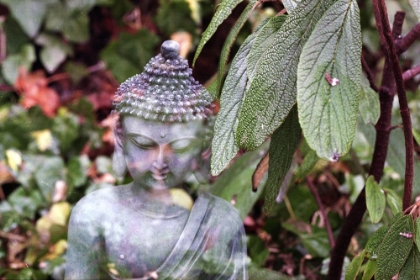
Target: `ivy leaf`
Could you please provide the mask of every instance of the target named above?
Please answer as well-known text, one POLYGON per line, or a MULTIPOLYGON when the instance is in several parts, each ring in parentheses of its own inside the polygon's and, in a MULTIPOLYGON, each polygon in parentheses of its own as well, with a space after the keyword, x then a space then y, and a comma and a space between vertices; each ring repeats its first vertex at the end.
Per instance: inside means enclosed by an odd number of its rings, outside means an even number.
POLYGON ((164 32, 165 36, 170 37, 172 34, 181 30, 185 31, 191 34, 196 34, 197 25, 194 21, 191 16, 191 12, 188 1, 173 1, 159 0, 159 6, 156 17, 154 21, 162 32, 164 32))
POLYGON ((356 279, 357 276, 360 268, 364 259, 366 251, 364 249, 363 251, 359 253, 356 257, 354 257, 347 269, 345 276, 345 280, 351 280, 356 279))
POLYGON ((246 69, 247 67, 247 57, 254 41, 255 35, 257 33, 253 33, 247 38, 238 51, 231 64, 230 70, 226 78, 223 88, 220 101, 220 110, 217 116, 214 130, 215 132, 212 143, 211 174, 215 176, 222 172, 237 153, 239 149, 236 144, 235 139, 235 132, 237 127, 238 117, 238 112, 242 104, 246 89, 247 81, 246 69))
POLYGON ((376 93, 365 81, 366 79, 363 75, 362 82, 361 86, 362 88, 360 97, 359 110, 361 116, 366 124, 370 123, 374 125, 376 124, 379 118, 380 114, 380 105, 378 93, 376 93))
POLYGON ((257 68, 256 67, 261 59, 265 49, 271 44, 278 31, 284 23, 287 17, 287 16, 283 15, 279 15, 272 18, 261 28, 261 30, 256 37, 255 41, 251 49, 250 53, 248 57, 248 69, 247 71, 250 82, 255 78, 257 68))
POLYGON ((73 8, 66 4, 59 2, 51 5, 46 17, 46 21, 45 28, 50 31, 57 32, 62 32, 63 36, 68 40, 73 42, 80 43, 87 41, 89 38, 89 22, 88 11, 81 9, 73 8))
POLYGON ((239 115, 240 117, 236 136, 236 140, 239 147, 248 150, 253 150, 265 140, 267 136, 272 134, 283 122, 296 102, 296 71, 300 53, 303 45, 306 41, 315 24, 327 8, 332 0, 305 0, 289 15, 280 29, 263 52, 255 71, 256 74, 247 93, 239 115))
POLYGON ((317 151, 318 156, 335 162, 350 149, 355 133, 361 84, 361 36, 359 11, 356 1, 339 0, 326 12, 316 27, 303 49, 298 68, 297 97, 299 117, 303 132, 310 147, 317 151))
POLYGON ((271 209, 279 192, 280 187, 287 173, 290 168, 294 152, 295 152, 299 144, 301 137, 301 130, 298 119, 297 108, 294 107, 285 121, 274 133, 272 137, 269 152, 269 158, 268 179, 265 188, 266 190, 264 208, 264 210, 267 214, 271 209))
POLYGON ((386 201, 385 194, 381 188, 375 180, 373 176, 369 176, 366 182, 366 202, 368 211, 372 223, 376 223, 380 221, 383 215, 385 209, 386 201))
POLYGON ((52 157, 48 158, 44 158, 39 167, 35 172, 35 178, 36 182, 44 197, 51 204, 55 188, 55 183, 60 180, 64 180, 65 167, 62 158, 58 157, 52 157))
POLYGON ((377 270, 375 278, 380 279, 391 279, 402 268, 408 257, 413 246, 413 238, 407 238, 401 235, 401 233, 409 233, 413 234, 414 230, 414 225, 412 216, 406 215, 408 216, 403 216, 391 225, 384 238, 379 249, 378 257, 377 270))
POLYGON ((1 0, 0 2, 6 4, 9 8, 13 16, 20 25, 27 35, 32 38, 36 36, 43 22, 45 15, 47 11, 48 4, 56 2, 56 0, 1 0))
POLYGON ((244 0, 223 0, 219 5, 209 25, 202 35, 202 37, 197 48, 196 53, 194 57, 193 64, 194 65, 196 60, 201 52, 205 44, 206 44, 216 31, 219 25, 230 15, 232 11, 239 3, 243 1, 244 0))
POLYGON ((413 247, 409 256, 408 257, 406 262, 400 272, 398 278, 401 279, 407 280, 409 279, 416 280, 420 279, 420 251, 415 247, 413 247))
POLYGON ((72 55, 72 48, 68 45, 64 43, 57 37, 45 33, 41 33, 35 40, 37 44, 43 46, 40 55, 41 61, 49 73, 51 73, 55 71, 61 63, 65 60, 68 55, 72 55))
POLYGON ((252 0, 246 7, 238 19, 235 24, 231 29, 226 39, 222 49, 219 63, 218 72, 219 74, 217 80, 217 90, 219 94, 221 88, 224 74, 226 70, 227 61, 228 61, 231 49, 240 31, 248 19, 252 12, 255 4, 258 0, 252 0))
POLYGON ((18 54, 9 55, 3 62, 2 67, 2 74, 6 81, 10 84, 14 84, 19 74, 19 68, 22 67, 29 71, 31 69, 32 63, 36 60, 35 47, 29 43, 22 46, 18 54))
POLYGON ((416 0, 409 0, 409 2, 415 13, 419 21, 420 21, 420 1, 416 0))

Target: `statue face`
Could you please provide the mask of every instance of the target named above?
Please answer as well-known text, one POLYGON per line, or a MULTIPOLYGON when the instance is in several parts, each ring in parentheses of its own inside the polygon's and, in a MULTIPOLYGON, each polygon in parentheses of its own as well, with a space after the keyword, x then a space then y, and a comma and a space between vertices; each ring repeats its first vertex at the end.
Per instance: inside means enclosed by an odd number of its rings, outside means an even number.
POLYGON ((192 162, 200 157, 204 132, 204 128, 201 121, 193 121, 185 123, 164 123, 144 120, 140 118, 132 116, 124 116, 122 123, 125 137, 122 142, 123 144, 123 151, 128 170, 132 177, 135 183, 148 189, 165 189, 175 187, 185 181, 192 171, 192 162))

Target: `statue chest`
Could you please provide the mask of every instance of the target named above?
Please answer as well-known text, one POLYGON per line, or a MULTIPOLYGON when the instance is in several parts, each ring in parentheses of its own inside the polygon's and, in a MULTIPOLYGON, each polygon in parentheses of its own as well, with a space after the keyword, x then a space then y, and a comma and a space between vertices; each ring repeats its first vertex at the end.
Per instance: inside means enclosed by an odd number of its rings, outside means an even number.
POLYGON ((144 214, 131 211, 128 213, 114 213, 113 219, 103 224, 103 235, 105 243, 106 263, 105 269, 110 273, 122 277, 141 277, 156 270, 165 260, 172 251, 184 228, 188 217, 188 212, 179 216, 172 218, 158 218, 145 216, 144 214))

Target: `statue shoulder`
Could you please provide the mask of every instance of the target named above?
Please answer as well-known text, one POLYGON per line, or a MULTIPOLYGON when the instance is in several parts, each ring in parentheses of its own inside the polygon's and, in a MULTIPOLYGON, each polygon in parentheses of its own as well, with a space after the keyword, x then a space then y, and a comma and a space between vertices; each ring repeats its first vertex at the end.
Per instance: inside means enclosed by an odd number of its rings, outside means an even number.
POLYGON ((209 207, 212 213, 211 215, 214 217, 222 217, 221 221, 222 223, 235 224, 242 225, 242 220, 239 213, 235 207, 230 203, 224 199, 221 198, 213 195, 209 193, 204 193, 200 195, 204 198, 209 200, 209 207))
POLYGON ((87 194, 81 199, 77 203, 74 207, 72 211, 71 219, 76 220, 84 220, 88 219, 92 221, 102 218, 98 216, 103 215, 108 212, 110 208, 115 204, 115 202, 118 198, 118 191, 116 187, 110 187, 108 188, 100 189, 87 194))

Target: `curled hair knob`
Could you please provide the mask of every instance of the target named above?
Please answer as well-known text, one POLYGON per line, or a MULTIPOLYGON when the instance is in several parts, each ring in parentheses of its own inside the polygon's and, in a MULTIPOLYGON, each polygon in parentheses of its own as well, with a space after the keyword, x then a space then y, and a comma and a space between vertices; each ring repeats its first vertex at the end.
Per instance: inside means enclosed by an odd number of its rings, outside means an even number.
POLYGON ((164 42, 163 43, 161 47, 161 55, 166 59, 174 59, 178 57, 179 55, 180 46, 178 42, 172 40, 168 40, 164 42))

